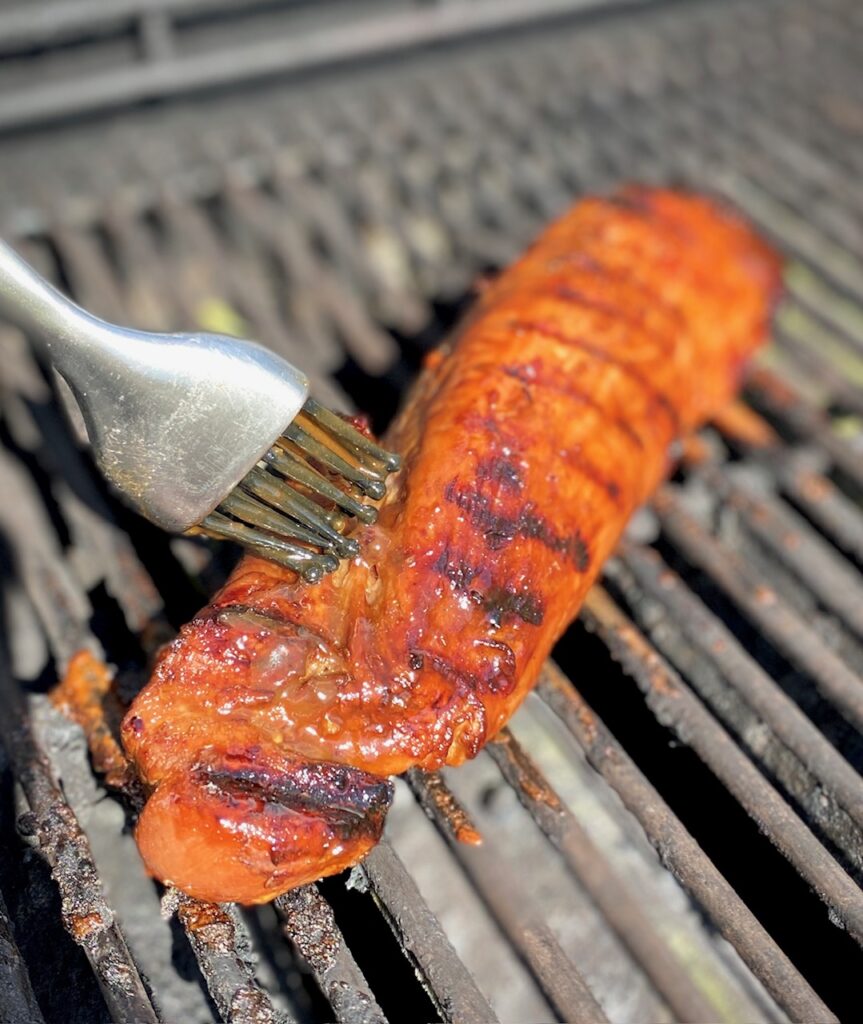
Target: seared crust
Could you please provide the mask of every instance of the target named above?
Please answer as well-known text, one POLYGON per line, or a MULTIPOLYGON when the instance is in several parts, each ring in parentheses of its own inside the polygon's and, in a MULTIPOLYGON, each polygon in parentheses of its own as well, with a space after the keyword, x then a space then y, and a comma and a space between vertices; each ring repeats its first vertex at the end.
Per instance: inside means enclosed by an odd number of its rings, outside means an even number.
POLYGON ((378 524, 357 530, 363 556, 312 588, 273 564, 247 557, 221 592, 168 649, 124 722, 124 743, 147 783, 157 788, 139 826, 139 844, 154 873, 208 899, 259 901, 356 860, 379 836, 388 797, 379 778, 416 765, 432 768, 469 759, 504 725, 533 684, 540 666, 611 552, 632 510, 652 492, 666 471, 670 442, 693 429, 733 396, 743 362, 763 339, 778 280, 778 262, 741 222, 703 200, 664 191, 631 190, 612 200, 586 200, 550 228, 484 295, 446 352, 433 355, 409 403, 386 438, 406 463, 381 506, 378 524), (341 805, 333 793, 297 808, 301 773, 319 761, 353 766, 349 786, 357 795, 360 825, 334 826, 341 805), (218 772, 238 757, 256 778, 282 780, 256 789, 252 810, 218 772), (224 861, 216 883, 206 858, 224 861))

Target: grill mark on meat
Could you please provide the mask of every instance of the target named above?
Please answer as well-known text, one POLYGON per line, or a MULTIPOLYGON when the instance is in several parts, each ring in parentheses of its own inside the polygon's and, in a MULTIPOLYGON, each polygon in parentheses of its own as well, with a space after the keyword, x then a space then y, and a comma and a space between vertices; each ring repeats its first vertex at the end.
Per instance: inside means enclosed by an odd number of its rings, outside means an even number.
POLYGON ((613 207, 633 214, 648 220, 656 220, 657 212, 654 206, 650 203, 648 194, 636 189, 629 189, 624 192, 617 193, 604 197, 604 202, 613 207))
MULTIPOLYGON (((583 273, 592 275, 608 282, 618 282, 639 293, 646 305, 662 308, 664 312, 681 324, 684 319, 679 309, 669 304, 665 295, 658 291, 654 285, 646 284, 638 274, 640 264, 632 264, 628 266, 614 265, 603 262, 590 253, 580 251, 564 256, 557 256, 557 266, 548 269, 557 269, 564 263, 571 265, 583 273)), ((576 290, 570 285, 559 284, 559 288, 576 290)), ((617 313, 617 307, 608 305, 609 311, 617 313)))
POLYGON ((544 604, 536 594, 523 588, 519 589, 511 584, 500 585, 492 583, 485 592, 470 588, 471 583, 482 573, 481 569, 468 565, 464 560, 453 557, 447 545, 431 567, 437 572, 446 577, 458 592, 468 592, 471 599, 487 611, 489 620, 496 628, 500 626, 504 616, 508 614, 514 615, 530 625, 541 625, 544 615, 544 604))
POLYGON ((524 481, 520 467, 508 457, 496 455, 479 462, 477 469, 477 479, 481 481, 488 481, 500 484, 502 489, 511 493, 517 493, 523 491, 524 481))
POLYGON ((552 326, 536 321, 512 319, 509 326, 515 330, 532 331, 566 346, 579 349, 599 361, 616 367, 625 375, 638 384, 653 404, 661 408, 666 415, 675 433, 679 430, 679 416, 667 396, 653 386, 645 375, 635 367, 599 346, 581 338, 570 335, 552 326))
POLYGON ((658 208, 654 203, 649 192, 641 188, 633 187, 622 192, 605 197, 604 200, 609 206, 631 214, 641 220, 660 225, 662 229, 682 240, 687 241, 692 239, 692 233, 687 226, 658 208))
POLYGON ((533 593, 529 591, 520 591, 512 587, 491 587, 484 598, 483 605, 488 612, 489 621, 499 629, 505 614, 513 614, 526 623, 535 626, 541 625, 544 617, 544 607, 542 601, 533 593))
POLYGON ((553 297, 570 305, 600 313, 606 316, 614 323, 622 323, 641 332, 653 342, 662 353, 669 354, 673 349, 676 339, 671 335, 658 331, 647 324, 644 315, 634 315, 628 312, 621 306, 616 306, 593 297, 581 290, 568 285, 558 285, 552 292, 553 297))
POLYGON ((560 535, 547 519, 537 513, 535 504, 531 502, 524 503, 513 517, 493 510, 492 501, 488 496, 468 487, 459 487, 455 478, 447 484, 444 493, 445 501, 454 504, 466 513, 472 525, 483 533, 487 546, 494 551, 499 550, 508 544, 516 537, 538 540, 544 547, 561 554, 571 561, 578 571, 584 573, 589 569, 591 561, 589 549, 583 537, 577 530, 571 535, 560 535))
POLYGON ((566 379, 556 380, 540 374, 539 367, 532 363, 530 364, 516 364, 503 367, 503 372, 523 384, 528 389, 535 386, 564 395, 598 412, 630 440, 638 449, 643 449, 644 443, 637 431, 622 417, 609 415, 608 411, 587 392, 577 387, 566 379))
POLYGON ((581 452, 573 449, 568 449, 563 457, 568 467, 574 468, 604 490, 608 496, 617 507, 621 507, 621 491, 620 486, 616 481, 605 474, 581 452))
POLYGON ((446 545, 432 566, 433 570, 446 577, 454 586, 457 590, 462 591, 467 589, 472 581, 480 574, 481 569, 470 565, 461 558, 453 559, 450 549, 446 545))

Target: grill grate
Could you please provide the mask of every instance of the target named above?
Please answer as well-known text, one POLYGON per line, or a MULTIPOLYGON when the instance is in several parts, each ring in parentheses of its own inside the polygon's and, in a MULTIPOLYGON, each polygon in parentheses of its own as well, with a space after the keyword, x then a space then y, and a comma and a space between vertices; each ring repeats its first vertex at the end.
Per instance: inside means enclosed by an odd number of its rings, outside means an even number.
POLYGON ((789 254, 788 296, 778 316, 774 347, 747 380, 748 410, 726 415, 683 452, 680 472, 641 516, 520 715, 474 764, 445 775, 411 772, 399 791, 387 838, 352 875, 301 890, 253 912, 166 896, 163 907, 139 868, 121 801, 107 798, 88 766, 81 731, 57 715, 43 696, 76 650, 88 648, 117 666, 121 697, 142 683, 147 660, 226 575, 231 553, 187 540, 167 540, 113 502, 62 419, 62 396, 17 334, 0 327, 0 541, 6 630, 0 632, 0 733, 6 769, 0 795, 0 1017, 50 1020, 384 1021, 437 1014, 442 1020, 825 1020, 852 1016, 863 926, 863 781, 863 601, 863 249, 858 182, 863 160, 859 43, 863 14, 852 0, 650 4, 497 37, 311 77, 301 87, 269 85, 129 112, 122 120, 87 122, 3 139, 0 227, 32 261, 96 313, 151 329, 220 329, 258 337, 309 370, 319 397, 338 407, 362 406, 383 426, 426 351, 455 319, 476 276, 511 259, 539 227, 578 194, 628 179, 687 182, 734 202, 789 254))

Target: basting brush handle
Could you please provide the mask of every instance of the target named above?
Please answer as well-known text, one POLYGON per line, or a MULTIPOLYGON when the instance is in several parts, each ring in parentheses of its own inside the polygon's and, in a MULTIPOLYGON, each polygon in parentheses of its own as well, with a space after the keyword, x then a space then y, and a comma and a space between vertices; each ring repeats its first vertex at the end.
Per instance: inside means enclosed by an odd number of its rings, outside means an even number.
POLYGON ((308 397, 309 385, 304 373, 257 343, 209 333, 159 334, 116 326, 92 315, 61 294, 10 247, 0 241, 0 314, 30 335, 69 384, 81 410, 96 461, 104 475, 139 513, 171 532, 182 532, 201 522, 236 486, 295 418, 308 397))

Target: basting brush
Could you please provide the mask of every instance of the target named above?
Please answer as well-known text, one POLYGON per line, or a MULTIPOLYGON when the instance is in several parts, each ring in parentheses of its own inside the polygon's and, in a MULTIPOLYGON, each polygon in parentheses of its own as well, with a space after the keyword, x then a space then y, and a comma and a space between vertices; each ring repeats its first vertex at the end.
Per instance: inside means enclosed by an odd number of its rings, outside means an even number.
POLYGON ((67 299, 4 243, 0 242, 0 313, 40 343, 43 353, 68 383, 81 410, 95 461, 103 474, 130 506, 154 524, 174 533, 196 532, 231 541, 289 567, 313 583, 359 552, 357 541, 344 533, 351 521, 374 523, 377 509, 365 499, 382 499, 388 475, 399 468, 400 457, 381 448, 345 420, 310 397, 307 377, 290 363, 256 343, 211 333, 161 334, 119 327, 97 318, 67 299))

